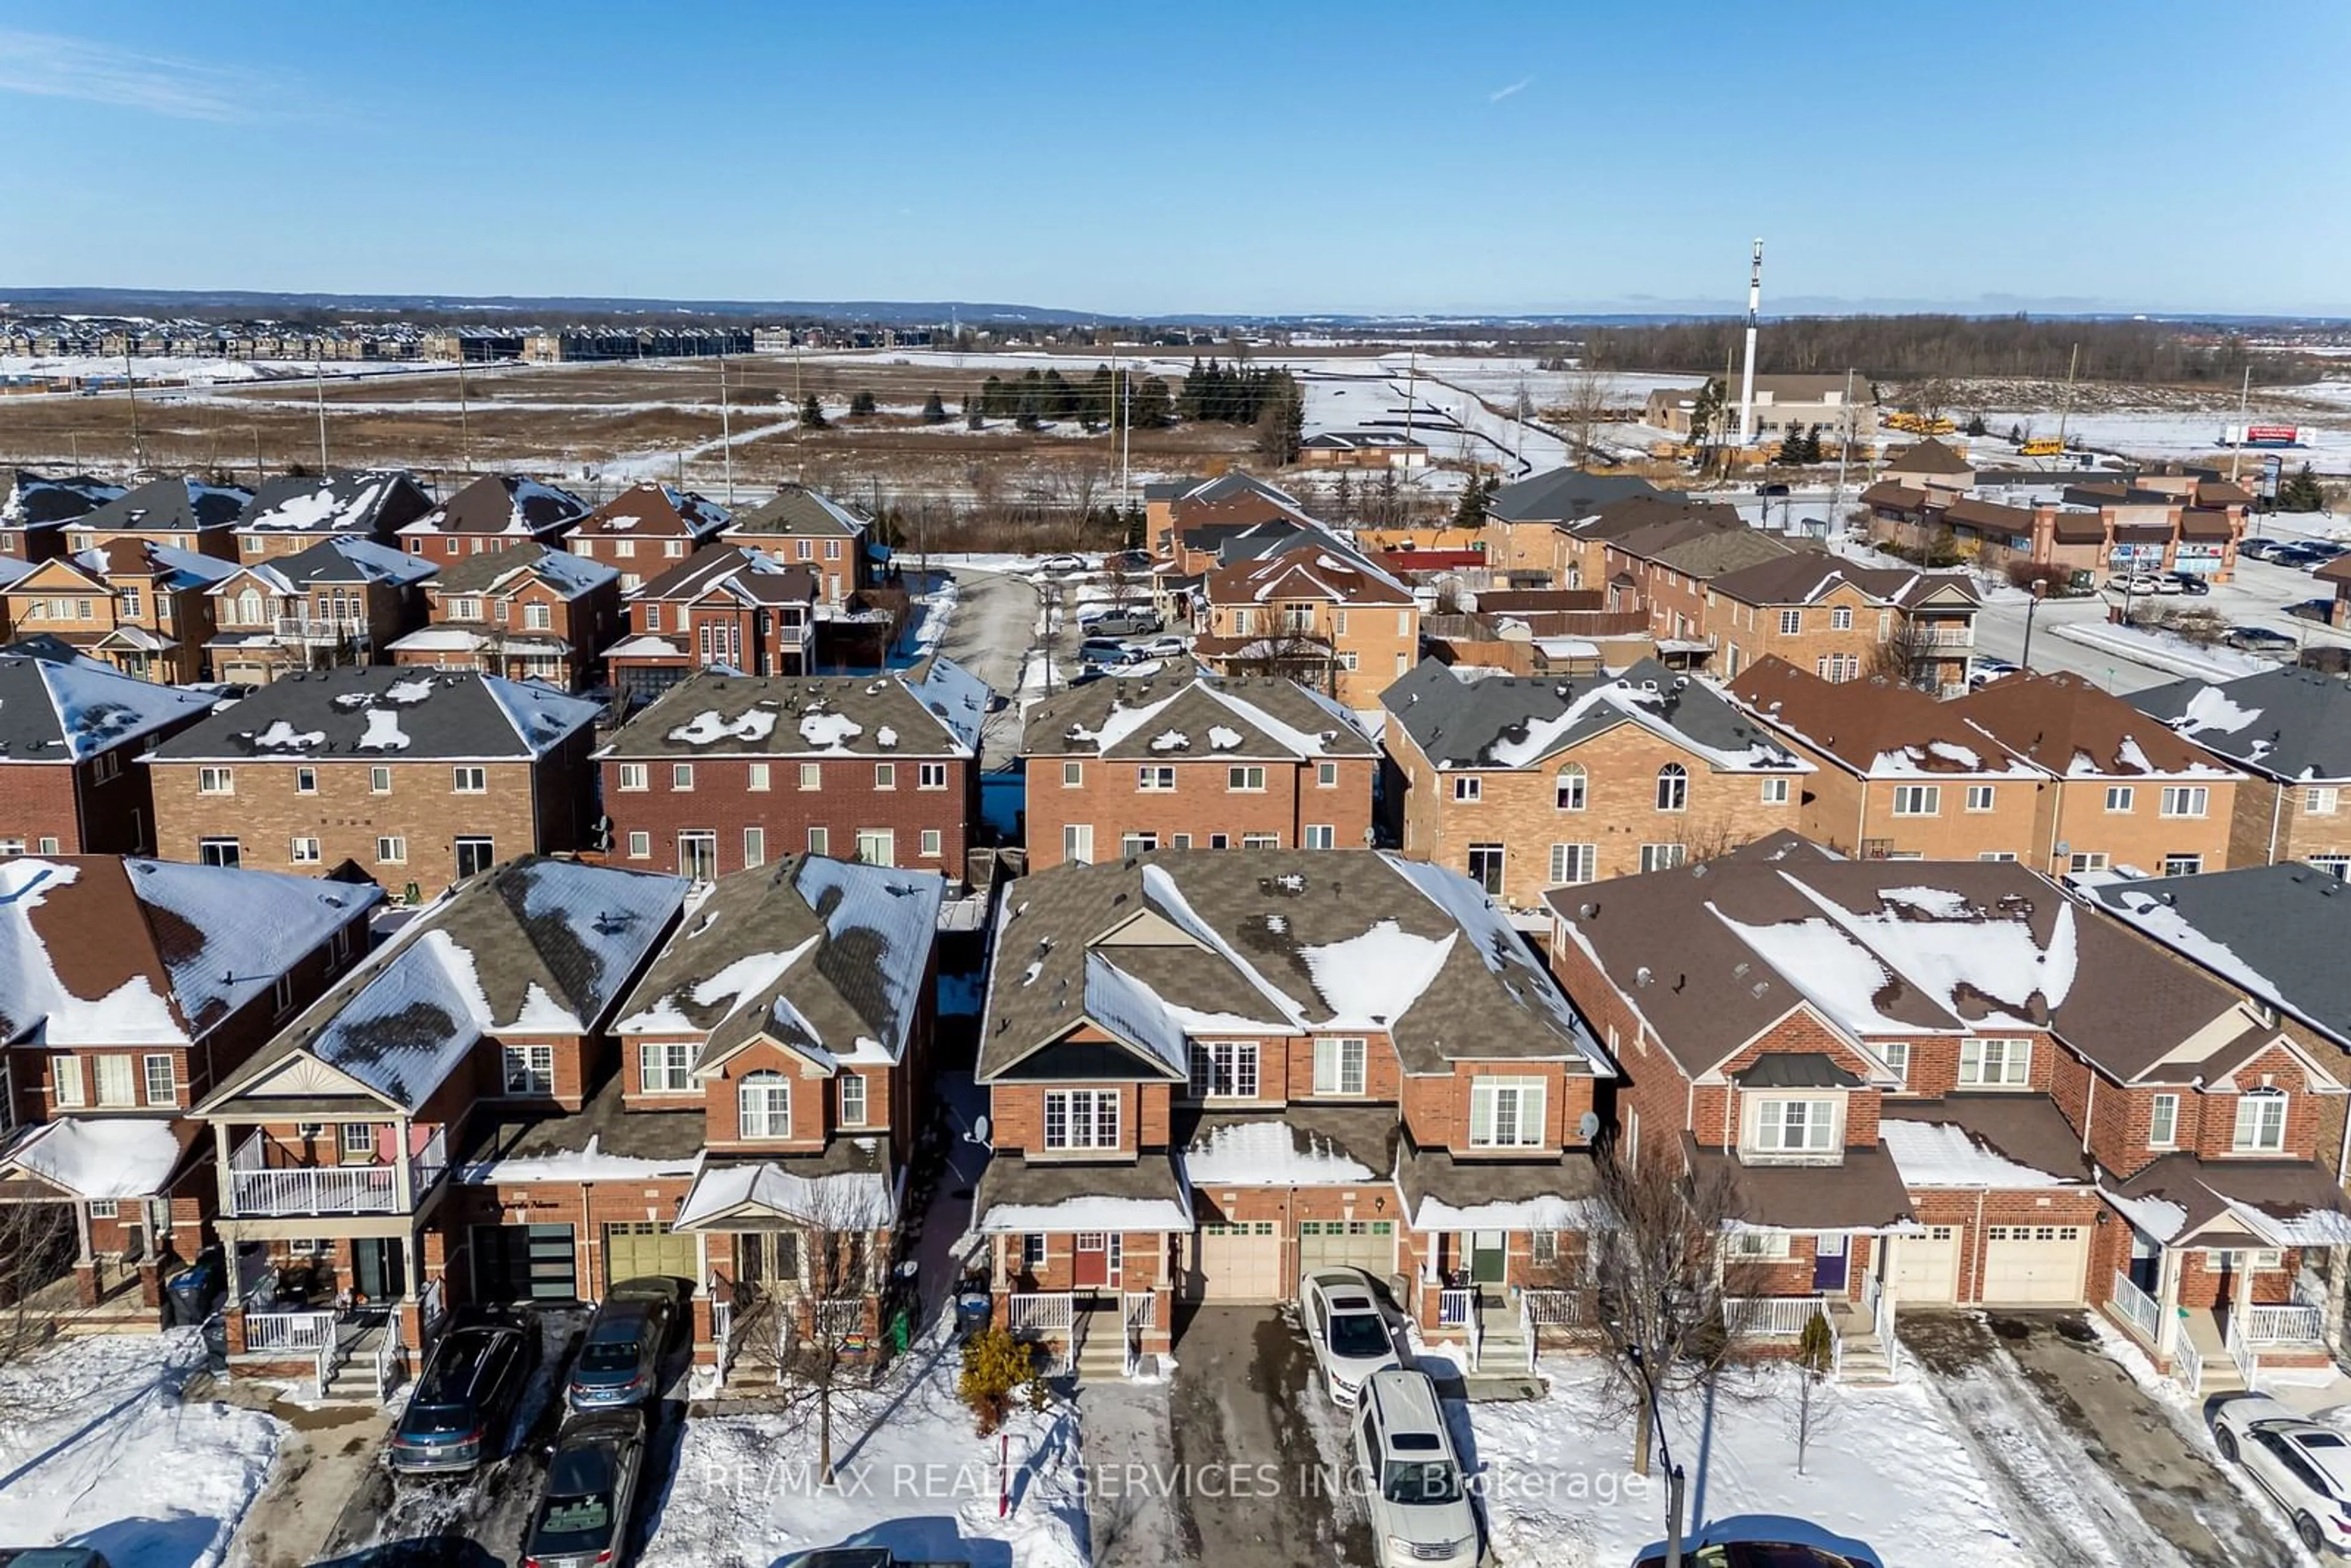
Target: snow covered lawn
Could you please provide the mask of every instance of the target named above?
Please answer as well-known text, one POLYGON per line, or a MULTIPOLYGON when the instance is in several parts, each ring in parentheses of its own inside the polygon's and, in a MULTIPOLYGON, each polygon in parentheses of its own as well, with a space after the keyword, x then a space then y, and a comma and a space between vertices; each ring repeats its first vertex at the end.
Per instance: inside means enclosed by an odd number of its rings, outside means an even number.
POLYGON ((971 1416, 954 1395, 960 1354, 937 1333, 921 1343, 852 1413, 837 1404, 833 1431, 838 1487, 818 1486, 815 1412, 797 1409, 693 1417, 685 1429, 672 1487, 653 1525, 641 1568, 762 1568, 804 1551, 843 1543, 889 1545, 904 1558, 969 1562, 976 1568, 1081 1568, 1088 1561, 1077 1426, 1073 1409, 1058 1399, 1040 1413, 1020 1407, 1008 1425, 1013 1503, 1008 1518, 998 1519, 998 1439, 975 1437, 971 1416))
POLYGON ((2276 668, 2275 663, 2225 646, 2203 646, 2168 632, 2089 620, 2060 622, 2048 628, 2053 635, 2174 674, 2222 682, 2276 668))
POLYGON ((204 1362, 199 1335, 191 1329, 162 1336, 107 1335, 63 1341, 0 1375, 0 1541, 13 1546, 71 1542, 98 1549, 118 1568, 209 1568, 222 1560, 235 1528, 266 1480, 281 1439, 281 1424, 267 1415, 215 1402, 183 1404, 178 1389, 204 1362))
MULTIPOLYGON (((1928 1544, 1939 1568, 2022 1568, 2030 1563, 1968 1453, 1926 1391, 1913 1380, 1885 1389, 1823 1388, 1805 1475, 1796 1474, 1791 1374, 1777 1368, 1719 1397, 1711 1413, 1695 1400, 1667 1414, 1673 1451, 1687 1475, 1689 1532, 1749 1529, 1769 1538, 1802 1540, 1887 1565, 1919 1562, 1928 1544)), ((1457 1406, 1457 1435, 1466 1421, 1465 1460, 1480 1469, 1491 1544, 1503 1568, 1539 1563, 1548 1568, 1625 1568, 1664 1538, 1664 1468, 1647 1481, 1630 1473, 1631 1429, 1605 1416, 1600 1365, 1588 1358, 1561 1358, 1545 1363, 1552 1391, 1543 1401, 1457 1406)))

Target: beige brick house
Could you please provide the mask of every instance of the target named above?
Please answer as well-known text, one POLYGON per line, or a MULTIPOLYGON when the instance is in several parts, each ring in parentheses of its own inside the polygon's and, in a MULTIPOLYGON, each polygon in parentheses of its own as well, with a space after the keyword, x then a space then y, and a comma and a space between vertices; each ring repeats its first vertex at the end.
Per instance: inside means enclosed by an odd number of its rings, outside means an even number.
POLYGON ((1262 557, 1232 559, 1208 572, 1203 581, 1201 627, 1193 653, 1207 667, 1227 675, 1282 675, 1322 691, 1351 709, 1374 706, 1379 692, 1418 661, 1420 610, 1405 585, 1318 528, 1287 533, 1262 557))
POLYGON ((1708 668, 1726 681, 1763 658, 1776 657, 1833 682, 1882 674, 1946 697, 1966 692, 1980 597, 1967 573, 1862 567, 1827 553, 1809 551, 1784 556, 1716 576, 1707 582, 1701 632, 1713 649, 1708 668))
POLYGON ((483 671, 512 680, 534 680, 569 691, 588 685, 600 651, 617 635, 621 622, 619 575, 613 568, 528 538, 503 549, 451 562, 423 585, 429 623, 390 643, 388 652, 393 664, 483 671))
POLYGON ((332 535, 293 553, 271 553, 240 567, 209 589, 214 633, 209 646, 215 679, 258 685, 289 671, 384 662, 393 643, 425 619, 423 583, 439 570, 429 561, 363 538, 332 535))

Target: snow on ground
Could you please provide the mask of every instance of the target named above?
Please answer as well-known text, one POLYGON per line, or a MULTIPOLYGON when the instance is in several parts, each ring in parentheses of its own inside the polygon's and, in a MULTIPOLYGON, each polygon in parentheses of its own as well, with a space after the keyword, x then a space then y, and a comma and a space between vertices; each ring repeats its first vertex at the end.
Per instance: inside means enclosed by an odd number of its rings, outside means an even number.
POLYGON ((941 1325, 852 1410, 842 1396, 834 1416, 835 1488, 818 1485, 816 1413, 799 1409, 695 1417, 685 1427, 674 1480, 640 1560, 643 1568, 761 1568, 814 1548, 845 1544, 889 1546, 909 1560, 967 1562, 977 1568, 1081 1568, 1088 1560, 1076 1412, 1058 1398, 1040 1412, 1019 1407, 1008 1424, 1012 1506, 1007 1518, 998 1519, 999 1439, 975 1437, 971 1414, 954 1395, 961 1360, 941 1325))
MULTIPOLYGON (((314 377, 321 372, 331 379, 455 368, 431 361, 259 361, 193 356, 135 356, 127 361, 131 372, 141 382, 167 381, 197 383, 242 382, 314 377)), ((88 355, 44 356, 0 355, 0 378, 23 377, 48 380, 73 378, 122 379, 127 362, 122 356, 88 355)))
POLYGON ((96 1548, 117 1568, 209 1568, 222 1560, 232 1534, 265 1482, 281 1440, 281 1425, 268 1415, 216 1402, 183 1403, 178 1389, 204 1362, 197 1332, 177 1331, 164 1335, 105 1335, 63 1341, 0 1376, 0 1541, 14 1545, 70 1543, 96 1548))
MULTIPOLYGON (((1771 1538, 1809 1541, 1866 1563, 1917 1563, 1930 1552, 1939 1568, 2018 1568, 2033 1562, 1938 1406, 1916 1381, 1881 1389, 1823 1388, 1804 1475, 1796 1473, 1791 1373, 1773 1368, 1754 1384, 1707 1405, 1694 1398, 1667 1410, 1672 1451, 1686 1471, 1693 1530, 1750 1529, 1771 1538)), ((1539 1401, 1479 1403, 1453 1406, 1465 1459, 1480 1469, 1491 1545, 1504 1568, 1538 1563, 1551 1568, 1620 1568, 1663 1541, 1666 1503, 1662 1466, 1649 1480, 1630 1472, 1632 1432, 1606 1416, 1601 1365, 1587 1357, 1546 1362, 1552 1393, 1539 1401)))
MULTIPOLYGON (((2064 419, 2067 441, 2143 458, 2176 457, 2225 463, 2232 450, 2220 444, 2224 427, 2240 423, 2233 407, 2221 412, 2144 409, 2075 411, 2064 419)), ((2291 472, 2306 463, 2322 475, 2351 474, 2351 431, 2311 424, 2307 415, 2282 415, 2268 421, 2256 410, 2249 422, 2298 424, 2306 434, 2307 446, 2281 449, 2247 448, 2242 455, 2245 476, 2258 475, 2261 459, 2273 450, 2291 472)), ((2011 424, 2029 426, 2037 434, 2055 434, 2057 420, 2053 410, 1985 410, 1987 427, 2003 432, 2011 424)), ((1980 443, 1993 465, 2005 465, 2005 443, 1980 443)))
POLYGON ((2171 632, 2096 621, 2060 622, 2045 629, 2053 635, 2173 674, 2211 680, 2226 680, 2270 671, 2276 664, 2226 646, 2202 646, 2171 632))

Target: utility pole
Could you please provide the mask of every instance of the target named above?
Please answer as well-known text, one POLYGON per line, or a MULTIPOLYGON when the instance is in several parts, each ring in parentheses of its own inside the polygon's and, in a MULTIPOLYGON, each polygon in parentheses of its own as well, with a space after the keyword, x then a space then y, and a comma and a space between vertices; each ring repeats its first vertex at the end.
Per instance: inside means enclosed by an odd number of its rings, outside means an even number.
POLYGON ((2230 479, 2231 486, 2237 482, 2241 460, 2246 439, 2251 367, 2249 362, 2244 371, 2241 392, 2238 429, 2236 438, 2232 444, 2230 479))
POLYGON ((1408 350, 1408 375, 1405 437, 1407 444, 1412 443, 1416 401, 1416 347, 1408 350))
POLYGON ((260 428, 257 423, 251 427, 254 439, 255 479, 256 491, 263 483, 265 476, 262 440, 260 428))
POLYGON ((1837 475, 1834 488, 1828 525, 1833 538, 1838 529, 1855 431, 1853 395, 1854 370, 1849 367, 1846 373, 1843 401, 1843 423, 1837 475))
POLYGON ((2078 341, 2071 347, 2069 353, 2069 369, 2064 394, 2061 400, 2061 410, 2057 438, 2061 450, 2061 458, 2064 448, 2067 424, 2070 415, 2070 405, 2078 363, 2078 341))
POLYGON ((321 478, 325 477, 329 467, 329 454, 325 402, 323 392, 323 356, 314 352, 314 374, 319 452, 319 468, 321 478))
POLYGON ((1761 271, 1763 255, 1763 240, 1759 237, 1753 241, 1750 289, 1745 330, 1745 361, 1742 380, 1739 443, 1742 449, 1751 444, 1754 436, 1753 394, 1760 308, 1761 271))
POLYGON ((731 511, 735 504, 730 407, 726 371, 726 349, 723 337, 719 342, 718 367, 721 404, 722 442, 726 504, 731 511))
POLYGON ((796 478, 805 481, 804 434, 806 422, 800 415, 806 405, 802 384, 802 363, 800 347, 795 333, 794 352, 794 442, 796 478))
POLYGON ((458 343, 457 381, 461 434, 461 458, 465 475, 471 477, 473 471, 470 455, 470 442, 467 390, 465 371, 464 342, 461 336, 458 343))
POLYGON ((123 357, 130 413, 130 431, 134 471, 144 469, 143 448, 139 429, 136 385, 130 351, 126 345, 123 357))

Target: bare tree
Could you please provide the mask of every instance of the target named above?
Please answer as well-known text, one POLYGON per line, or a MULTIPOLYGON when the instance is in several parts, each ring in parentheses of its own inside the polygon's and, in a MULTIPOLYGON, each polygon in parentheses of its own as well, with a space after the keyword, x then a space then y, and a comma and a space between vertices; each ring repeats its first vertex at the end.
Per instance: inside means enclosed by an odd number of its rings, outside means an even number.
POLYGON ((1917 686, 1932 692, 1938 684, 1932 679, 1937 657, 1928 634, 1914 618, 1905 617, 1896 622, 1887 635, 1874 647, 1865 674, 1891 685, 1917 686))
POLYGON ((1579 464, 1589 464, 1594 458, 1594 444, 1599 426, 1606 420, 1606 382, 1599 371, 1584 367, 1572 373, 1568 380, 1565 406, 1567 429, 1571 439, 1573 459, 1579 464))
POLYGON ((1050 486, 1055 505, 1068 518, 1067 549, 1081 549, 1096 506, 1108 482, 1107 460, 1097 455, 1087 454, 1050 471, 1050 486))
POLYGON ((1720 1164, 1687 1171, 1674 1150, 1657 1150, 1647 1159, 1628 1166, 1609 1148, 1598 1159, 1600 1214, 1590 1232, 1591 1268, 1597 1296, 1596 1326, 1606 1355, 1606 1402, 1617 1416, 1635 1419, 1634 1469, 1647 1475, 1658 1406, 1669 1396, 1701 1390, 1718 1380, 1733 1351, 1737 1300, 1755 1293, 1757 1265, 1732 1258, 1723 1244, 1739 1211, 1733 1177, 1720 1164))
MULTIPOLYGON (((58 1333, 62 1316, 77 1311, 80 1297, 71 1294, 60 1301, 55 1287, 68 1277, 77 1250, 75 1227, 67 1203, 11 1199, 0 1202, 0 1374, 40 1352, 58 1333)), ((0 1425, 13 1414, 7 1396, 0 1391, 0 1425)))
POLYGON ((872 1385, 867 1370, 880 1364, 880 1324, 868 1321, 869 1302, 884 1261, 872 1255, 874 1224, 862 1187, 846 1180, 822 1180, 813 1184, 798 1225, 801 1296, 785 1313, 779 1367, 783 1385, 817 1421, 820 1484, 835 1484, 833 1434, 837 1416, 856 1414, 856 1396, 872 1385))
POLYGON ((1796 1444, 1796 1469, 1803 1475, 1812 1436, 1833 1421, 1838 1408, 1832 1399, 1822 1396, 1835 1366, 1834 1331, 1824 1312, 1816 1312, 1806 1323, 1800 1338, 1794 1364, 1794 1407, 1790 1416, 1796 1444))

